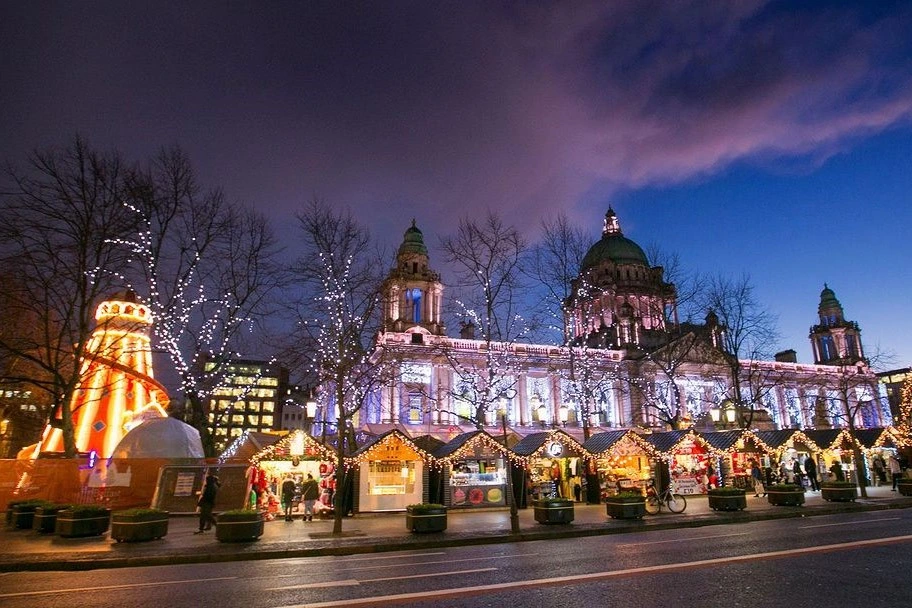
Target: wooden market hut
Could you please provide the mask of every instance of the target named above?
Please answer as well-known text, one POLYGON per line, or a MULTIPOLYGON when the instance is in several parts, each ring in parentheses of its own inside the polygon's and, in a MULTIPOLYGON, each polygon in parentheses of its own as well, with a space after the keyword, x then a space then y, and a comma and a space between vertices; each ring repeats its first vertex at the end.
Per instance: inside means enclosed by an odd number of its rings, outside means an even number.
POLYGON ((355 472, 353 512, 402 511, 410 504, 428 502, 428 474, 434 463, 433 455, 421 447, 406 434, 397 429, 392 429, 371 440, 345 459, 346 468, 355 472))
POLYGON ((456 437, 432 452, 435 459, 434 474, 430 475, 431 486, 437 477, 437 488, 430 488, 429 494, 431 502, 439 502, 449 507, 460 508, 471 508, 509 505, 512 498, 512 492, 508 484, 511 452, 484 430, 476 430, 456 437))
POLYGON ((725 453, 711 445, 692 429, 648 434, 644 436, 645 440, 653 446, 660 460, 667 463, 669 467, 655 466, 655 476, 658 488, 664 488, 667 483, 673 482, 675 491, 682 494, 696 494, 706 492, 703 479, 708 467, 725 453))
MULTIPOLYGON (((780 429, 778 430, 764 430, 754 431, 755 436, 772 450, 769 461, 763 463, 766 474, 765 484, 769 485, 776 478, 780 477, 780 466, 784 460, 789 471, 789 463, 797 457, 803 465, 808 456, 813 458, 817 467, 819 477, 824 480, 826 468, 821 457, 821 448, 816 441, 807 434, 811 432, 795 429, 780 429)), ((826 434, 835 437, 836 434, 827 429, 826 434)), ((788 480, 779 480, 784 483, 788 480)))
POLYGON ((599 500, 614 495, 622 488, 644 487, 648 479, 654 477, 651 462, 655 457, 656 453, 654 446, 632 430, 613 430, 595 433, 583 445, 584 449, 592 455, 599 485, 599 500))
POLYGON ((591 454, 572 436, 560 429, 553 429, 530 434, 525 437, 511 449, 516 458, 512 459, 514 492, 527 498, 552 497, 556 496, 578 500, 582 499, 582 482, 591 454))
POLYGON ((745 429, 734 429, 721 431, 701 432, 700 436, 714 448, 722 453, 715 468, 721 485, 731 485, 736 487, 751 488, 752 484, 750 477, 750 460, 755 459, 762 468, 767 464, 770 456, 775 454, 775 449, 768 445, 752 431, 745 429))

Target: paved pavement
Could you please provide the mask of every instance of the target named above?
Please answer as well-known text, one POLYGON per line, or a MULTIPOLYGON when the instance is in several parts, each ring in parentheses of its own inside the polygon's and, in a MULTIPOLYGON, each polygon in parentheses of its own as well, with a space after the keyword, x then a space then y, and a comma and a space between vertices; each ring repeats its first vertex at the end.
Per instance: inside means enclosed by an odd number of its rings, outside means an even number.
POLYGON ((691 527, 793 517, 802 517, 847 512, 912 507, 912 497, 904 497, 886 487, 868 489, 869 497, 852 503, 832 503, 821 500, 819 493, 809 492, 803 507, 782 507, 769 505, 766 499, 748 495, 748 508, 741 512, 717 512, 710 510, 705 496, 689 496, 686 512, 678 515, 662 513, 639 520, 614 520, 607 517, 604 505, 576 504, 574 524, 570 525, 543 525, 535 523, 531 509, 520 510, 520 533, 510 534, 509 510, 449 511, 447 532, 430 534, 413 534, 406 530, 404 513, 363 514, 343 520, 343 536, 332 537, 332 520, 310 522, 277 520, 266 523, 264 535, 257 541, 246 543, 220 543, 215 539, 214 530, 196 536, 197 520, 192 517, 173 517, 170 521, 168 534, 160 540, 138 543, 115 543, 107 536, 79 539, 67 539, 25 530, 0 530, 0 571, 41 570, 84 570, 104 568, 350 554, 473 544, 487 544, 622 533, 684 527, 691 527))

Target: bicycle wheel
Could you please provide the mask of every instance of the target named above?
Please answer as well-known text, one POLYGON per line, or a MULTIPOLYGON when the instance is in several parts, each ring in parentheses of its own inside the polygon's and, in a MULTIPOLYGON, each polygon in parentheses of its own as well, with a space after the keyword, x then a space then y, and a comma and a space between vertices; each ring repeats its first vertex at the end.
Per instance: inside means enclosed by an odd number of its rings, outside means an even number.
POLYGON ((667 502, 665 503, 670 512, 675 513, 682 513, 686 508, 686 499, 683 495, 674 493, 675 494, 669 494, 667 502))
POLYGON ((648 514, 654 515, 659 513, 660 508, 660 504, 658 499, 655 495, 651 495, 646 497, 645 502, 645 509, 648 514))

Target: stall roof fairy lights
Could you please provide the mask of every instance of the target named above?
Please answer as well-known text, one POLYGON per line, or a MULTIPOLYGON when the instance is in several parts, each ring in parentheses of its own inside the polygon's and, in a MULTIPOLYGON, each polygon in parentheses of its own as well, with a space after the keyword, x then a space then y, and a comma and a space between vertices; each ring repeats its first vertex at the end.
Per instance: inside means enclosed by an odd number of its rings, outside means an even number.
POLYGON ((829 450, 840 449, 840 445, 845 444, 850 445, 850 439, 846 434, 844 437, 845 429, 809 429, 801 432, 817 446, 819 450, 829 450))
POLYGON ((458 436, 434 451, 433 455, 437 463, 441 466, 450 466, 455 462, 470 458, 479 453, 498 454, 521 465, 521 459, 513 454, 484 430, 476 430, 458 436))
POLYGON ((675 451, 685 442, 690 441, 704 448, 710 453, 718 456, 724 454, 726 450, 721 450, 713 446, 692 429, 686 430, 676 430, 646 435, 645 440, 653 446, 658 456, 664 460, 668 460, 675 451))
POLYGON ((421 460, 428 464, 434 464, 434 456, 423 449, 405 434, 397 429, 393 429, 379 436, 360 448, 350 456, 345 458, 345 468, 353 468, 358 467, 360 463, 378 459, 382 455, 382 451, 398 444, 413 452, 416 459, 421 460))
POLYGON ((726 452, 743 451, 745 446, 752 445, 756 447, 756 451, 764 452, 768 454, 775 453, 776 448, 769 445, 753 431, 746 429, 735 429, 731 430, 706 432, 699 433, 700 436, 716 449, 726 452))
POLYGON ((294 430, 274 444, 266 447, 252 457, 251 461, 254 465, 261 461, 280 460, 289 460, 295 457, 312 460, 331 461, 335 458, 334 451, 301 430, 294 430))
POLYGON ((612 451, 625 444, 633 446, 640 449, 648 456, 654 456, 656 452, 655 447, 632 430, 611 430, 597 433, 593 435, 583 444, 583 448, 592 455, 599 456, 612 451))
POLYGON ((552 430, 535 433, 528 435, 513 447, 512 451, 517 458, 517 462, 527 461, 533 458, 539 457, 551 443, 557 442, 587 458, 593 456, 579 442, 570 435, 560 429, 552 429, 552 430))
POLYGON ((284 432, 268 432, 245 430, 242 434, 229 444, 219 457, 219 462, 223 463, 231 461, 239 461, 248 462, 257 454, 266 447, 274 444, 287 434, 284 432))
POLYGON ((780 430, 765 430, 753 431, 753 434, 761 441, 771 448, 771 451, 778 452, 782 451, 788 446, 789 442, 793 443, 801 443, 808 447, 812 452, 818 452, 822 450, 815 441, 806 435, 804 431, 793 429, 782 429, 780 430))

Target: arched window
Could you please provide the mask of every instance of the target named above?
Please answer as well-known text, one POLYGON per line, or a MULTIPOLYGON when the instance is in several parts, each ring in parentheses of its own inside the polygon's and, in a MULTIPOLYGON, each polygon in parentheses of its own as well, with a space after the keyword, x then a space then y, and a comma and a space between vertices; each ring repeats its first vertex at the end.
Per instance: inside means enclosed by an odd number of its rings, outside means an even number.
POLYGON ((406 301, 408 309, 411 313, 411 321, 415 323, 421 323, 421 311, 422 291, 416 287, 412 289, 406 290, 406 301))

